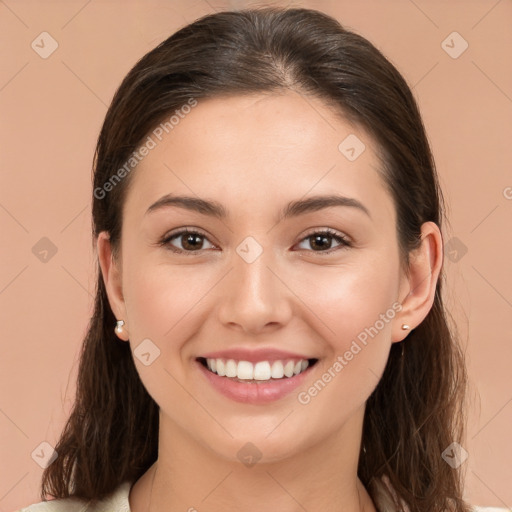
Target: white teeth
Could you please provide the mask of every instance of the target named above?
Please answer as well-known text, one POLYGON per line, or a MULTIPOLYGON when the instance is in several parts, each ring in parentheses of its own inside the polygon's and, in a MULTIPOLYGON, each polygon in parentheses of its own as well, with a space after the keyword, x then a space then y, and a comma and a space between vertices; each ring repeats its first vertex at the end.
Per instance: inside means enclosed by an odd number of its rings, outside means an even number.
POLYGON ((294 362, 292 361, 288 361, 284 367, 284 375, 287 377, 292 377, 293 375, 294 366, 294 362))
POLYGON ((277 379, 282 378, 284 375, 284 370, 283 365, 281 361, 275 361, 272 365, 271 373, 271 377, 277 379))
POLYGON ((271 379, 289 378, 306 370, 309 365, 309 361, 304 359, 296 361, 292 360, 286 360, 286 362, 279 360, 271 362, 267 361, 261 361, 254 364, 248 361, 236 361, 232 359, 225 360, 221 359, 206 359, 209 370, 221 376, 236 378, 243 380, 252 380, 267 381, 271 379))
POLYGON ((269 362, 265 361, 261 362, 257 362, 255 366, 254 367, 254 377, 252 377, 256 380, 269 380, 271 377, 271 368, 269 362))
POLYGON ((239 361, 237 368, 237 374, 238 378, 243 379, 252 379, 253 377, 253 370, 254 372, 253 366, 250 362, 244 361, 239 361))
POLYGON ((220 359, 216 359, 216 373, 220 376, 226 376, 225 367, 224 361, 220 359))
POLYGON ((225 376, 228 377, 237 377, 237 364, 233 359, 229 359, 226 363, 225 368, 225 376))

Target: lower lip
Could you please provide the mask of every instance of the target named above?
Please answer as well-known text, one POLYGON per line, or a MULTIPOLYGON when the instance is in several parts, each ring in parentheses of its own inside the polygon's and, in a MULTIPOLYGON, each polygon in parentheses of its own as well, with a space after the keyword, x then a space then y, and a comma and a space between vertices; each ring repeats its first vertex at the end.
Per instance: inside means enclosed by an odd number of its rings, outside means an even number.
POLYGON ((211 385, 219 392, 225 396, 237 402, 252 404, 266 404, 280 399, 289 394, 304 382, 305 379, 310 373, 312 366, 308 366, 306 370, 292 377, 273 380, 269 381, 251 382, 246 383, 235 381, 225 377, 221 377, 210 371, 200 362, 196 360, 196 363, 211 385))

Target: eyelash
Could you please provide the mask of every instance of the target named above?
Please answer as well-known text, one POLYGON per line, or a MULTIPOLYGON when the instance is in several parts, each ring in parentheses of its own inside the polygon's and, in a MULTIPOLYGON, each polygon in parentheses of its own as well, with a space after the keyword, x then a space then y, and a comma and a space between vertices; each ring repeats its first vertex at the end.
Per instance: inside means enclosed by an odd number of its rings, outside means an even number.
MULTIPOLYGON (((185 253, 190 256, 196 255, 200 252, 207 249, 202 249, 191 251, 183 250, 170 245, 171 240, 172 240, 186 234, 191 234, 198 235, 204 238, 208 239, 205 233, 201 232, 200 230, 184 228, 179 231, 170 233, 164 236, 158 243, 159 246, 166 246, 173 252, 181 254, 185 253)), ((326 228, 318 231, 313 231, 309 233, 299 241, 301 242, 316 235, 328 235, 341 244, 339 246, 323 251, 309 251, 317 254, 326 255, 338 250, 348 247, 351 247, 352 245, 348 238, 335 231, 330 228, 326 228)))

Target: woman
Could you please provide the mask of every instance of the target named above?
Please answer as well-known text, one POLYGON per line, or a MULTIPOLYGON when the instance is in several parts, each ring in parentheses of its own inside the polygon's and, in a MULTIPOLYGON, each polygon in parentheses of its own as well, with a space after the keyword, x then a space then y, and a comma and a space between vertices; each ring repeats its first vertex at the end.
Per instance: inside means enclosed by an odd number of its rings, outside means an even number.
POLYGON ((96 510, 100 511, 219 510, 463 512, 473 508, 463 500, 465 367, 462 353, 448 327, 441 294, 443 203, 433 160, 416 103, 402 76, 371 43, 317 10, 266 8, 213 14, 187 25, 142 58, 123 80, 106 115, 96 148, 93 200, 93 225, 99 265, 95 309, 83 347, 74 409, 56 447, 57 457, 43 474, 41 496, 58 498, 23 510, 96 510))

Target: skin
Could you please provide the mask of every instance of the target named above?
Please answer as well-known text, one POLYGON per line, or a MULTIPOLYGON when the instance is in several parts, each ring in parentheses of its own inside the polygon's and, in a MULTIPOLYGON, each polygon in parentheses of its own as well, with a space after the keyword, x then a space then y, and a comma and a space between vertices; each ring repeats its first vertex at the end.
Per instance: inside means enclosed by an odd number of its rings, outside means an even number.
POLYGON ((238 511, 279 510, 283 512, 375 511, 374 504, 357 476, 365 403, 382 376, 392 343, 401 342, 409 332, 400 327, 405 323, 415 328, 431 309, 442 261, 442 239, 438 226, 429 221, 422 226, 423 245, 411 255, 410 276, 400 272, 395 208, 376 170, 379 164, 370 135, 341 119, 320 101, 293 92, 202 100, 137 166, 124 206, 120 260, 113 259, 107 232, 100 233, 97 242, 98 255, 112 311, 125 322, 123 333, 118 335, 134 349, 147 337, 160 349, 160 356, 147 367, 134 357, 141 381, 160 408, 159 459, 132 487, 129 499, 132 512, 163 510, 238 511), (232 401, 211 388, 196 367, 195 358, 206 352, 234 347, 276 347, 320 359, 304 387, 268 405, 248 405, 232 401), (371 326, 397 301, 403 307, 306 406, 297 401, 297 392, 311 387, 367 326, 371 326), (290 201, 334 192, 357 199, 368 208, 371 218, 355 208, 337 206, 276 222, 277 213, 290 201), (149 206, 169 192, 216 200, 224 205, 230 216, 221 220, 171 206, 145 215, 149 206), (198 228, 207 235, 197 239, 193 256, 186 237, 177 237, 165 247, 156 245, 168 232, 182 227, 198 228), (357 136, 367 148, 355 161, 349 161, 337 148, 349 133, 357 136), (332 237, 319 249, 309 232, 330 228, 347 237, 353 245, 345 248, 332 237), (248 235, 255 238, 264 252, 249 264, 235 250, 248 235), (245 467, 236 454, 247 442, 253 443, 263 455, 253 467, 245 467), (189 254, 174 254, 168 247, 188 248, 189 254), (329 256, 321 252, 338 246, 329 256))

